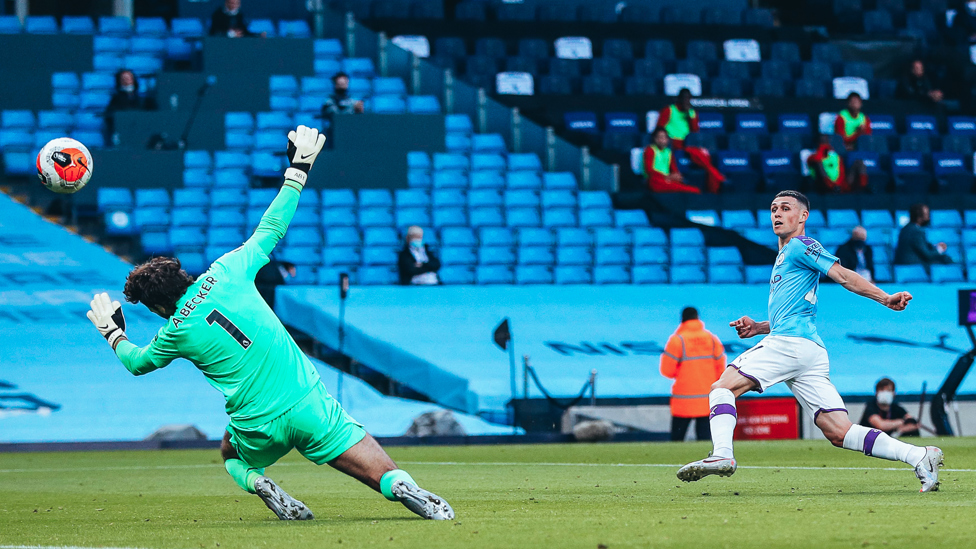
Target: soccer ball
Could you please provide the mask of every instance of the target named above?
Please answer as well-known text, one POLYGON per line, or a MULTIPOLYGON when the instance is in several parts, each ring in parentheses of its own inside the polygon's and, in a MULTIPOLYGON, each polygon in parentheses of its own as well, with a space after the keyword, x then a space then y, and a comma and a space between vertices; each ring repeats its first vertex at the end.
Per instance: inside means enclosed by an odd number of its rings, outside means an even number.
POLYGON ((36 164, 39 178, 45 187, 56 193, 67 194, 74 193, 82 189, 88 182, 92 174, 93 162, 91 153, 83 144, 74 139, 64 137, 51 140, 42 148, 37 157, 36 164))

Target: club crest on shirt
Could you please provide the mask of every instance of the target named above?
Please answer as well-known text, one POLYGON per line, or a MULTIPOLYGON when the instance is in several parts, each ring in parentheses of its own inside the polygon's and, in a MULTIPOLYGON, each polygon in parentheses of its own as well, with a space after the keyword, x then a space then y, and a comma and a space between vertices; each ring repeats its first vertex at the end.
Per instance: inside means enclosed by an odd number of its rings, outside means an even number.
POLYGON ((777 258, 775 265, 778 266, 782 265, 785 260, 785 255, 784 253, 780 253, 777 258))

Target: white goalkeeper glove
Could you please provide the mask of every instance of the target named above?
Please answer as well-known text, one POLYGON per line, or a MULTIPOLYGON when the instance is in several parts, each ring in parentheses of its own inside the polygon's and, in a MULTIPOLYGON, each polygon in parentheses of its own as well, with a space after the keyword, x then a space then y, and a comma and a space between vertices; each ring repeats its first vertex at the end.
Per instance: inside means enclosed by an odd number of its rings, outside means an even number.
POLYGON ((317 129, 300 125, 297 129, 289 132, 287 154, 290 166, 285 172, 285 178, 300 183, 303 187, 306 182, 308 173, 312 166, 317 156, 324 146, 326 139, 324 135, 319 133, 317 129))
POLYGON ((91 309, 86 315, 114 350, 119 342, 127 339, 125 332, 126 323, 121 308, 121 304, 117 301, 112 301, 107 293, 95 294, 91 304, 91 309))

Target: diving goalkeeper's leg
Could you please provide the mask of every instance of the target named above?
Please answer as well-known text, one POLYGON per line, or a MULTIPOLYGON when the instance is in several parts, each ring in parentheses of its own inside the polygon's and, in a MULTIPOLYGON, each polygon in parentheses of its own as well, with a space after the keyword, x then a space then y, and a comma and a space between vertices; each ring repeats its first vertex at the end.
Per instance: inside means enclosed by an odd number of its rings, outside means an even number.
POLYGON ((221 446, 221 452, 227 472, 242 489, 259 497, 266 505, 280 520, 309 520, 314 518, 312 512, 300 501, 292 497, 275 484, 272 480, 264 475, 264 468, 252 467, 240 458, 230 442, 230 433, 226 431, 221 446))
POLYGON ((400 502, 411 511, 425 519, 436 520, 453 520, 455 515, 450 505, 442 498, 420 487, 408 473, 398 468, 393 461, 372 436, 367 433, 363 439, 336 458, 328 462, 330 466, 357 479, 377 491, 381 492, 388 500, 400 502))

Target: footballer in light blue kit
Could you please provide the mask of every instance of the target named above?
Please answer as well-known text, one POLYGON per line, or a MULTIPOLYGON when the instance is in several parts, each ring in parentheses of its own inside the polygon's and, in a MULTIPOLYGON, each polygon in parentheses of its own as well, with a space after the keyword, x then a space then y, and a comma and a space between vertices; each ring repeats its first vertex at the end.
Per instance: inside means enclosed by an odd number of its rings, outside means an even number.
POLYGON ((732 442, 736 419, 735 399, 748 391, 762 392, 780 382, 784 382, 833 445, 884 459, 904 462, 912 466, 921 484, 921 492, 937 491, 939 487, 939 469, 943 464, 943 453, 937 446, 919 447, 892 438, 880 430, 852 424, 842 399, 829 378, 829 363, 826 349, 816 330, 817 296, 820 276, 825 275, 853 293, 873 300, 895 311, 904 311, 912 297, 908 292, 888 294, 841 264, 815 240, 804 235, 810 206, 808 198, 796 191, 781 191, 772 201, 770 215, 774 233, 779 237, 779 251, 770 277, 769 320, 761 323, 745 316, 730 323, 742 339, 768 334, 762 341, 736 358, 709 392, 710 416, 713 450, 708 458, 690 463, 679 469, 677 477, 686 482, 696 481, 709 475, 731 476, 737 468, 732 442))

